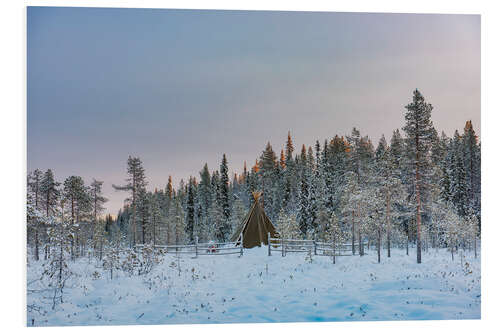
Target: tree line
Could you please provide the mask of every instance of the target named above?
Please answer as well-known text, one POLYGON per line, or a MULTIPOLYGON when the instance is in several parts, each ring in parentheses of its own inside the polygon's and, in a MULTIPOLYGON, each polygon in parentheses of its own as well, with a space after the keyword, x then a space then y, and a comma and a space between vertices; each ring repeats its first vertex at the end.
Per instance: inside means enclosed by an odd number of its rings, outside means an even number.
POLYGON ((227 155, 223 154, 219 168, 211 171, 205 163, 198 177, 192 177, 175 187, 170 176, 164 189, 149 190, 145 170, 139 157, 128 157, 125 184, 113 185, 116 191, 125 191, 129 194, 124 206, 118 213, 116 219, 100 218, 106 198, 102 196, 102 182, 95 180, 87 187, 80 176, 70 176, 61 184, 55 181, 51 170, 31 172, 28 177, 28 243, 37 261, 42 252, 46 258, 59 239, 54 236, 54 226, 64 222, 66 246, 72 257, 83 255, 88 249, 98 254, 104 243, 114 239, 122 245, 193 243, 196 237, 202 242, 213 240, 223 242, 229 239, 233 230, 242 222, 252 203, 252 191, 262 191, 261 204, 283 237, 346 241, 352 242, 352 252, 362 254, 363 247, 355 248, 355 243, 366 241, 376 244, 380 261, 381 248, 385 246, 389 257, 392 244, 416 243, 417 262, 421 263, 421 252, 428 247, 444 246, 456 251, 458 246, 471 246, 479 235, 481 222, 480 144, 471 122, 467 121, 461 134, 457 129, 452 137, 438 133, 431 121, 432 105, 426 102, 420 91, 414 90, 411 102, 405 108, 405 124, 402 130, 394 130, 388 143, 383 135, 375 145, 355 127, 349 135, 317 141, 312 147, 301 146, 297 153, 290 132, 278 154, 269 141, 250 169, 245 162, 242 173, 229 175, 227 155))

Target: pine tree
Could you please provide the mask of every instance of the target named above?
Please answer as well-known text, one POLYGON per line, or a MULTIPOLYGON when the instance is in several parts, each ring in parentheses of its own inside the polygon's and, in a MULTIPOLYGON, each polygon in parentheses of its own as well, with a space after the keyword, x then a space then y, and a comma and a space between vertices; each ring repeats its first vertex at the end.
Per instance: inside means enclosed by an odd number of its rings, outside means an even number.
POLYGON ((150 211, 151 199, 151 193, 147 192, 145 188, 141 188, 137 194, 137 217, 140 224, 141 244, 144 245, 148 243, 146 239, 146 235, 148 234, 147 230, 149 229, 150 211))
POLYGON ((406 124, 404 128, 407 138, 410 159, 413 163, 415 177, 414 179, 416 202, 417 243, 417 263, 421 263, 421 196, 421 190, 425 182, 425 178, 428 165, 429 153, 432 131, 431 113, 433 108, 431 104, 426 103, 424 98, 418 90, 415 90, 413 94, 413 101, 405 107, 407 111, 405 115, 406 124))
MULTIPOLYGON (((63 196, 62 200, 57 200, 57 202, 50 210, 52 215, 47 217, 49 243, 52 245, 47 261, 44 265, 44 270, 42 275, 42 279, 48 279, 48 286, 52 292, 52 310, 54 310, 57 304, 63 303, 64 288, 66 287, 66 281, 71 277, 72 273, 67 263, 67 255, 69 251, 69 240, 72 239, 73 232, 71 222, 66 219, 64 213, 66 200, 63 196), (56 207, 60 204, 60 210, 56 207)), ((49 175, 46 180, 51 180, 49 175)))
MULTIPOLYGON (((110 278, 112 281, 114 271, 120 268, 120 234, 117 232, 111 232, 112 236, 110 241, 110 245, 107 249, 103 259, 103 268, 110 270, 110 278)), ((116 228, 116 223, 114 225, 116 228)))
POLYGON ((156 188, 155 191, 151 197, 150 202, 150 214, 149 212, 150 220, 150 239, 153 247, 157 245, 159 237, 159 227, 164 217, 160 206, 161 194, 156 188))
POLYGON ((286 207, 285 209, 289 212, 293 210, 294 206, 294 199, 296 183, 296 176, 295 165, 293 155, 294 148, 290 132, 289 131, 286 143, 285 156, 285 169, 283 174, 284 180, 283 198, 283 202, 282 206, 286 207))
POLYGON ((480 217, 481 213, 480 208, 480 191, 481 185, 480 164, 481 158, 477 135, 476 135, 471 121, 470 120, 466 122, 463 137, 463 147, 464 158, 463 160, 465 172, 465 178, 468 185, 468 189, 467 198, 469 211, 473 213, 478 220, 480 227, 480 217))
MULTIPOLYGON (((401 156, 397 156, 401 154, 398 147, 400 143, 398 137, 398 133, 395 132, 392 141, 395 146, 387 147, 385 139, 383 135, 376 150, 375 179, 375 185, 378 189, 379 202, 385 206, 385 223, 386 237, 387 257, 391 257, 391 232, 393 223, 393 219, 399 217, 401 213, 396 210, 397 206, 402 206, 405 202, 407 195, 406 190, 401 181, 400 176, 401 173, 399 169, 401 156)), ((383 227, 377 228, 377 234, 381 231, 383 227)))
POLYGON ((192 243, 194 242, 194 220, 195 218, 194 214, 195 210, 194 203, 195 198, 194 197, 194 182, 192 178, 190 178, 188 185, 187 201, 186 214, 186 231, 187 237, 189 242, 192 243))
POLYGON ((313 233, 315 228, 315 215, 312 204, 311 195, 312 171, 309 164, 311 160, 307 155, 305 146, 303 144, 299 161, 297 165, 300 177, 299 204, 297 215, 297 219, 302 233, 305 237, 308 233, 313 233))
MULTIPOLYGON (((90 193, 92 205, 93 224, 92 231, 92 236, 94 233, 95 226, 97 223, 98 217, 104 210, 103 204, 109 200, 102 195, 102 189, 103 181, 99 181, 94 179, 90 186, 90 193)), ((95 250, 95 243, 94 248, 95 250)))
POLYGON ((209 240, 210 231, 210 210, 212 205, 213 199, 213 194, 212 189, 211 178, 209 170, 206 162, 204 166, 200 173, 200 181, 198 195, 199 211, 200 217, 200 228, 199 237, 201 241, 205 241, 209 240))
POLYGON ((172 227, 171 218, 169 218, 171 214, 171 208, 173 204, 172 201, 173 201, 174 191, 172 183, 172 178, 170 175, 168 178, 168 182, 166 186, 164 196, 165 196, 164 203, 163 212, 164 218, 165 242, 168 246, 171 242, 172 232, 172 227))
POLYGON ((28 177, 28 198, 27 202, 28 206, 27 212, 28 232, 28 238, 32 232, 33 234, 35 251, 34 255, 37 262, 39 259, 39 245, 40 241, 39 238, 40 228, 43 223, 41 218, 42 216, 40 210, 40 189, 43 173, 39 169, 35 169, 28 177))
POLYGON ((172 217, 173 221, 172 222, 175 228, 174 234, 175 238, 175 244, 181 244, 184 242, 185 236, 185 223, 184 210, 182 209, 181 198, 180 196, 176 196, 174 199, 174 207, 172 217))
MULTIPOLYGON (((60 197, 60 191, 59 189, 60 183, 55 181, 53 173, 51 169, 48 169, 44 174, 41 180, 40 185, 40 189, 41 203, 42 207, 45 211, 45 217, 47 222, 50 217, 54 216, 57 209, 58 201, 60 197)), ((49 237, 49 242, 45 246, 45 258, 47 259, 50 249, 51 242, 49 237)))
POLYGON ((94 247, 97 251, 99 260, 102 260, 103 258, 104 249, 107 241, 106 235, 107 237, 106 226, 106 220, 99 218, 99 219, 95 221, 95 227, 93 231, 93 239, 94 247))
POLYGON ((330 217, 328 226, 327 231, 328 236, 326 240, 332 243, 333 256, 333 262, 335 265, 336 259, 337 249, 341 248, 341 244, 345 241, 346 237, 344 232, 341 227, 340 222, 336 214, 332 214, 330 217))
POLYGON ((466 180, 466 172, 464 164, 464 147, 462 143, 462 139, 457 130, 455 132, 451 147, 451 160, 450 167, 451 171, 450 190, 451 199, 456 208, 459 215, 463 217, 468 211, 468 194, 469 190, 468 186, 469 184, 466 180))
POLYGON ((221 209, 222 213, 222 221, 220 221, 220 225, 219 236, 223 242, 227 240, 230 236, 229 234, 230 230, 230 224, 229 220, 230 216, 229 187, 228 168, 227 159, 225 154, 224 154, 221 162, 220 171, 219 197, 219 205, 221 209))
POLYGON ((376 149, 375 154, 375 158, 376 162, 380 162, 381 160, 385 158, 385 157, 388 152, 388 148, 386 140, 384 135, 383 134, 376 149))
MULTIPOLYGON (((361 188, 357 180, 357 175, 352 171, 348 171, 345 176, 345 184, 343 188, 342 199, 342 203, 343 209, 342 213, 351 220, 351 233, 351 240, 352 254, 355 255, 355 239, 356 221, 359 216, 359 208, 361 204, 361 188)), ((358 224, 358 228, 360 227, 358 224)))
POLYGON ((440 188, 440 198, 446 202, 450 201, 452 200, 451 195, 451 170, 452 156, 453 156, 451 148, 451 144, 450 140, 446 136, 444 132, 443 132, 441 137, 441 141, 443 145, 445 150, 443 159, 440 164, 441 172, 441 177, 438 183, 440 188))
POLYGON ((147 184, 145 176, 145 172, 141 160, 137 157, 133 157, 129 156, 127 163, 127 169, 128 177, 126 180, 126 184, 122 186, 113 185, 114 190, 125 191, 130 192, 131 196, 125 202, 130 203, 132 210, 131 214, 130 233, 130 237, 132 246, 135 246, 137 239, 137 231, 136 227, 137 213, 137 199, 139 192, 144 191, 147 184))
POLYGON ((42 196, 43 204, 46 213, 46 217, 52 216, 56 209, 60 192, 58 188, 60 185, 60 183, 56 182, 53 174, 51 169, 49 169, 45 172, 40 184, 40 195, 42 196))
POLYGON ((277 158, 274 152, 270 143, 268 142, 265 148, 260 157, 259 162, 259 170, 258 174, 260 178, 262 186, 262 204, 265 210, 268 215, 270 214, 273 206, 273 184, 275 180, 275 170, 277 166, 277 158))

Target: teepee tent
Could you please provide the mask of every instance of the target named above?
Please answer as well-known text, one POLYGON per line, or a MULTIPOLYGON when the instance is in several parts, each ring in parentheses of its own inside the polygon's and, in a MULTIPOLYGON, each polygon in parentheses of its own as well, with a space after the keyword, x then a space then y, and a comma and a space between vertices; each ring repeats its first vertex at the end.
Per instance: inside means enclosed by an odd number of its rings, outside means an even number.
POLYGON ((241 241, 240 237, 243 236, 243 248, 251 248, 257 246, 261 246, 261 243, 268 244, 267 236, 269 232, 272 238, 278 238, 278 233, 270 220, 266 215, 263 209, 259 203, 259 199, 262 193, 263 192, 253 192, 254 202, 249 212, 243 221, 238 227, 230 239, 231 242, 239 242, 241 241))

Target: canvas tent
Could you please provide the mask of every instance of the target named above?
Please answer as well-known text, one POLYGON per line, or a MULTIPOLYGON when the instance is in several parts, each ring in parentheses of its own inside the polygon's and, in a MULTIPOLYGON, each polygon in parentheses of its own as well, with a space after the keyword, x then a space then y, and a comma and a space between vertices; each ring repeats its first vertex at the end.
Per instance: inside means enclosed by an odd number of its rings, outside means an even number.
POLYGON ((238 226, 230 240, 232 242, 241 242, 240 236, 243 236, 243 248, 250 248, 259 246, 263 243, 267 245, 268 243, 267 237, 269 232, 272 238, 278 238, 278 233, 270 220, 266 215, 262 207, 259 202, 260 197, 262 192, 253 192, 254 202, 250 210, 242 223, 238 226))

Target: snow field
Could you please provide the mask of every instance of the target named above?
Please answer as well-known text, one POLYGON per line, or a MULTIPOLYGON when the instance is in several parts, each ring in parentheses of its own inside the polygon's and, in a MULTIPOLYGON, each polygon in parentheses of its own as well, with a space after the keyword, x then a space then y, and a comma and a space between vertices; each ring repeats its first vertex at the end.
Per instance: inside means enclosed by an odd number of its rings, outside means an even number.
MULTIPOLYGON (((95 267, 96 263, 82 258, 69 265, 75 274, 65 290, 64 301, 53 310, 46 293, 28 292, 27 305, 35 305, 27 313, 27 326, 33 326, 89 325, 234 323, 273 322, 397 320, 480 319, 481 287, 480 258, 474 259, 472 252, 464 252, 465 257, 460 259, 461 250, 453 262, 449 251, 431 249, 423 254, 423 264, 416 264, 414 248, 407 257, 404 250, 391 249, 392 258, 382 257, 382 262, 377 264, 376 252, 372 250, 362 257, 356 256, 339 257, 334 265, 329 257, 313 256, 313 262, 305 261, 305 253, 288 253, 284 259, 278 251, 267 257, 267 247, 244 250, 244 255, 202 256, 196 259, 185 256, 165 255, 161 264, 145 276, 130 276, 122 271, 114 272, 114 279, 110 280, 108 271, 95 267)), ((28 290, 43 289, 36 280, 41 275, 41 262, 30 262, 28 269, 28 290)))

